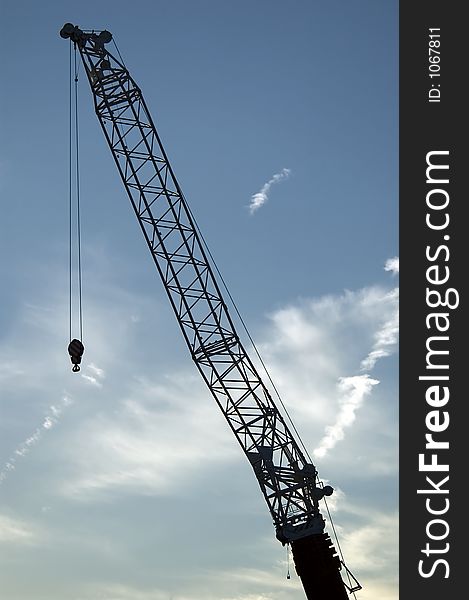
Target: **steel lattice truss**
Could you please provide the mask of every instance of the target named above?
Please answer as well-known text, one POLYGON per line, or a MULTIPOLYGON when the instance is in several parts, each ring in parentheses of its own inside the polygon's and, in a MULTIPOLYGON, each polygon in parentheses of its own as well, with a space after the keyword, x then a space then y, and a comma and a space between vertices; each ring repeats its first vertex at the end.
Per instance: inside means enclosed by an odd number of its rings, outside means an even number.
POLYGON ((166 290, 192 357, 252 466, 273 518, 279 540, 284 542, 324 531, 324 521, 319 511, 318 501, 325 493, 316 486, 317 474, 314 466, 308 463, 239 339, 190 211, 170 165, 140 90, 121 61, 112 56, 104 46, 106 33, 83 32, 77 28, 70 37, 78 46, 92 90, 96 112, 153 258, 166 290))

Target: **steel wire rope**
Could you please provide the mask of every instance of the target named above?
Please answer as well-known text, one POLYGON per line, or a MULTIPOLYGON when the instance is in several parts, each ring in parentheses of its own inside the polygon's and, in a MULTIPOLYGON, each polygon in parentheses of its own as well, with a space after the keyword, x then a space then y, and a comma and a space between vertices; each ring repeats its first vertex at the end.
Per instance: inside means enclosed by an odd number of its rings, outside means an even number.
POLYGON ((74 89, 75 119, 75 148, 76 170, 76 187, 77 209, 77 247, 78 289, 79 319, 80 339, 83 343, 83 326, 82 303, 82 277, 81 254, 81 225, 80 202, 80 175, 79 152, 79 130, 78 107, 78 74, 77 51, 76 44, 74 50, 74 79, 75 85, 74 89))
MULTIPOLYGON (((353 586, 351 580, 350 574, 346 566, 346 565, 343 553, 335 527, 330 511, 327 501, 325 497, 323 498, 326 508, 327 513, 331 524, 331 526, 337 547, 338 552, 342 562, 346 568, 345 571, 349 583, 349 587, 351 590, 353 586)), ((354 590, 352 593, 355 599, 356 597, 354 590)), ((322 486, 322 481, 321 484, 322 486)))
MULTIPOLYGON (((313 463, 308 451, 287 409, 260 353, 235 302, 233 297, 226 283, 222 274, 219 269, 194 215, 187 202, 184 197, 184 201, 207 252, 227 294, 247 336, 260 362, 291 425, 309 461, 313 463)), ((339 540, 329 508, 325 497, 323 497, 327 513, 330 521, 338 552, 343 564, 346 565, 344 557, 339 540)), ((346 568, 347 577, 349 581, 350 587, 352 587, 349 571, 346 568)), ((317 480, 321 487, 324 486, 318 475, 317 480)))
MULTIPOLYGON (((298 431, 291 418, 288 412, 264 362, 244 321, 240 313, 228 287, 217 265, 194 215, 181 190, 181 194, 185 205, 195 225, 201 239, 207 252, 229 298, 242 325, 269 380, 284 410, 293 429, 296 434, 307 457, 312 463, 312 461, 298 431)), ((120 52, 114 38, 112 39, 113 43, 123 66, 127 70, 120 52)))
POLYGON ((69 58, 69 266, 69 336, 72 341, 74 318, 74 305, 78 304, 78 326, 80 334, 80 341, 83 341, 82 281, 81 246, 81 218, 80 193, 79 133, 78 104, 78 73, 77 50, 76 45, 71 40, 69 58), (76 247, 77 269, 76 278, 78 286, 78 300, 74 304, 74 234, 76 234, 76 247), (74 206, 74 194, 76 198, 76 213, 74 206), (74 219, 76 223, 76 231, 74 231, 74 219), (74 46, 74 51, 72 51, 72 42, 74 46))
MULTIPOLYGON (((269 373, 266 366, 242 317, 222 275, 216 263, 200 228, 190 207, 181 191, 181 195, 188 211, 195 225, 201 239, 207 252, 229 298, 242 325, 268 378, 285 412, 292 427, 296 434, 307 457, 312 463, 312 461, 298 431, 291 418, 269 373)), ((113 43, 121 61, 122 65, 126 68, 123 60, 114 38, 112 39, 113 43)))
POLYGON ((124 61, 119 50, 114 38, 112 40, 117 53, 120 59, 122 64, 127 71, 127 69, 125 65, 124 61))
POLYGON ((202 241, 207 252, 227 294, 249 340, 263 368, 290 423, 299 440, 307 458, 312 462, 307 450, 296 427, 293 422, 275 384, 272 379, 268 370, 262 358, 252 337, 242 316, 239 311, 231 293, 218 267, 196 220, 187 202, 184 197, 185 203, 202 241))
MULTIPOLYGON (((279 392, 255 343, 239 310, 220 270, 215 260, 193 213, 183 194, 181 193, 185 204, 199 234, 205 248, 228 296, 247 336, 253 348, 284 411, 293 429, 308 460, 312 463, 312 459, 281 397, 279 392)), ((345 567, 345 562, 343 553, 328 504, 325 497, 323 497, 324 502, 340 557, 345 567)), ((114 38, 113 43, 122 64, 126 70, 125 64, 114 38)), ((350 575, 347 569, 346 571, 350 589, 352 586, 350 575)), ((317 475, 317 480, 320 486, 323 487, 323 483, 317 475)), ((355 599, 355 592, 352 592, 355 599)))
POLYGON ((73 186, 72 177, 73 166, 72 145, 73 129, 72 106, 73 102, 72 81, 72 43, 70 40, 69 51, 69 204, 68 208, 69 214, 69 262, 68 266, 69 272, 69 340, 72 340, 72 233, 73 225, 72 210, 73 206, 72 195, 73 186))

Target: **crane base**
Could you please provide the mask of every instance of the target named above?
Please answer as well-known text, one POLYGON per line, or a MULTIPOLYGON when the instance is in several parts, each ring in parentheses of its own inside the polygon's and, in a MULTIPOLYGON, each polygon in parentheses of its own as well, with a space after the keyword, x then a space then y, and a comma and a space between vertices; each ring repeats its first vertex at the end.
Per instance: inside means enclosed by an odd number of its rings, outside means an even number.
POLYGON ((293 541, 291 545, 296 571, 302 582, 308 600, 348 600, 348 595, 340 573, 342 565, 328 534, 322 533, 312 535, 293 541))

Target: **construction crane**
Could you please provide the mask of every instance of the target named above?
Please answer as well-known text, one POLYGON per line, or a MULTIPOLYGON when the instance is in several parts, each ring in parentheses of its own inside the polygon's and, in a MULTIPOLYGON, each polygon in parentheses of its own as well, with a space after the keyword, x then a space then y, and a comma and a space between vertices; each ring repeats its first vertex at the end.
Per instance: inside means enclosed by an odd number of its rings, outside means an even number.
POLYGON ((325 531, 325 521, 319 509, 319 501, 333 492, 332 487, 321 485, 315 466, 307 458, 272 398, 237 333, 210 261, 210 256, 173 171, 139 87, 130 75, 116 47, 118 59, 105 48, 112 39, 111 32, 83 30, 67 22, 59 32, 62 38, 71 40, 80 54, 91 89, 96 113, 154 262, 161 278, 192 358, 252 467, 272 517, 278 541, 291 546, 295 566, 308 599, 346 600, 349 594, 362 588, 337 554, 329 536, 325 531), (348 584, 342 579, 341 572, 348 574, 348 584))

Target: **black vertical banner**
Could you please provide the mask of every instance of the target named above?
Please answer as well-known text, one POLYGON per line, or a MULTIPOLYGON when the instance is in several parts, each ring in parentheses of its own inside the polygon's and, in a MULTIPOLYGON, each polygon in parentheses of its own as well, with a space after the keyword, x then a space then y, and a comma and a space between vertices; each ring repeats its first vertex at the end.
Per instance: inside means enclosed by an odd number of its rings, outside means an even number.
POLYGON ((468 78, 467 25, 463 16, 464 3, 428 0, 400 3, 400 282, 401 294, 400 351, 400 600, 438 600, 465 596, 466 578, 464 570, 469 502, 467 466, 469 435, 466 407, 469 401, 465 379, 469 377, 465 339, 469 330, 463 323, 467 314, 466 287, 469 234, 467 211, 468 193, 465 189, 468 153, 463 139, 468 135, 467 108, 463 109, 468 78))

